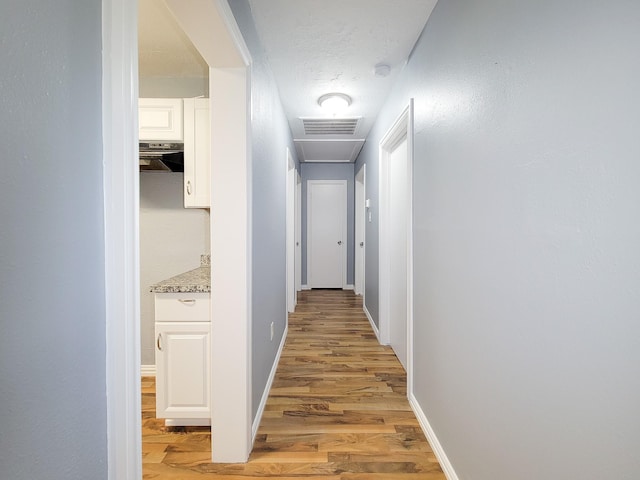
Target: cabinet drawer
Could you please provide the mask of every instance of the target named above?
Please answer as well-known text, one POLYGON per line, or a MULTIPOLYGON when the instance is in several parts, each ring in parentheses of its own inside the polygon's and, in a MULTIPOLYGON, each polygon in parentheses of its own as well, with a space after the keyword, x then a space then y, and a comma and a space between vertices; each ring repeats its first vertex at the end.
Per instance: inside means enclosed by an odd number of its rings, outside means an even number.
POLYGON ((157 293, 155 296, 155 318, 156 322, 169 321, 173 322, 180 321, 201 321, 208 322, 210 318, 210 294, 206 293, 157 293))

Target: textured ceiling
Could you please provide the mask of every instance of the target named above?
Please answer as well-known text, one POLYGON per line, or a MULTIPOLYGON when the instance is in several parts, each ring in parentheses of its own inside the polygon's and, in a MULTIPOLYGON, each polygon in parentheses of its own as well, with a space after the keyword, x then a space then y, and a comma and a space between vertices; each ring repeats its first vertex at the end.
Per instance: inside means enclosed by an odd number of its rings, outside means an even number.
MULTIPOLYGON (((305 133, 301 118, 332 118, 317 105, 318 96, 331 92, 342 92, 352 97, 352 104, 340 117, 361 117, 354 135, 342 135, 322 136, 322 139, 365 139, 397 75, 404 65, 437 0, 250 0, 255 23, 279 88, 282 102, 295 140, 319 138, 305 133), (391 66, 391 72, 386 78, 374 75, 374 68, 379 62, 391 66)), ((353 149, 351 158, 338 158, 334 156, 349 149, 331 147, 325 141, 329 161, 354 161, 353 149)), ((302 160, 313 160, 305 156, 305 149, 298 141, 298 153, 302 160)))
MULTIPOLYGON (((422 30, 437 0, 249 0, 257 30, 274 74, 281 98, 296 144, 296 150, 301 161, 354 161, 382 105, 422 30), (359 118, 354 134, 326 133, 322 135, 305 133, 302 119, 335 118, 323 112, 317 103, 318 97, 329 92, 342 92, 352 97, 352 104, 339 118, 359 118), (389 76, 381 77, 374 75, 374 66, 380 62, 389 65, 391 69, 389 76)), ((207 77, 208 69, 206 63, 177 24, 163 0, 139 0, 139 68, 141 76, 207 77)))

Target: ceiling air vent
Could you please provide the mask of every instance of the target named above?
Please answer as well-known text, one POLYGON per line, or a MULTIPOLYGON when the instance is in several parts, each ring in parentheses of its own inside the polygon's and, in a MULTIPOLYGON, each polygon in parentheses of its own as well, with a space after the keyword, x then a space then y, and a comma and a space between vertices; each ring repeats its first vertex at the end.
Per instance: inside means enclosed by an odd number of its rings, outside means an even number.
POLYGON ((306 135, 354 135, 359 119, 357 118, 342 118, 338 119, 302 119, 304 127, 304 131, 306 135))

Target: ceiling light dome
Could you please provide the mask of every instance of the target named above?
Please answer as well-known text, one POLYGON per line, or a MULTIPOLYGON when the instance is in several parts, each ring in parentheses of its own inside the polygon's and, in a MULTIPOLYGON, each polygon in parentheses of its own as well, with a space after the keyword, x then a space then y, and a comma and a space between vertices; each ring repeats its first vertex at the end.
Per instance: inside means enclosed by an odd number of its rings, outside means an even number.
POLYGON ((352 101, 351 97, 345 94, 341 93, 330 93, 320 96, 317 103, 326 111, 334 115, 343 111, 348 108, 352 101))

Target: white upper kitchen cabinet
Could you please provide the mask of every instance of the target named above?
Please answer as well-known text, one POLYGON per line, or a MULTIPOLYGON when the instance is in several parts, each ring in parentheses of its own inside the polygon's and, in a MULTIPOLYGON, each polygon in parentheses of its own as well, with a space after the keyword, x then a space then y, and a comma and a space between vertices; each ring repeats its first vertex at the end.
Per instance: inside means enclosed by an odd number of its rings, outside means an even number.
POLYGON ((210 208, 210 172, 211 154, 210 113, 210 100, 206 98, 184 99, 184 130, 185 134, 184 145, 184 207, 189 208, 210 208))
POLYGON ((178 98, 139 98, 139 139, 142 141, 152 141, 161 140, 179 142, 184 142, 183 119, 183 100, 178 98))

